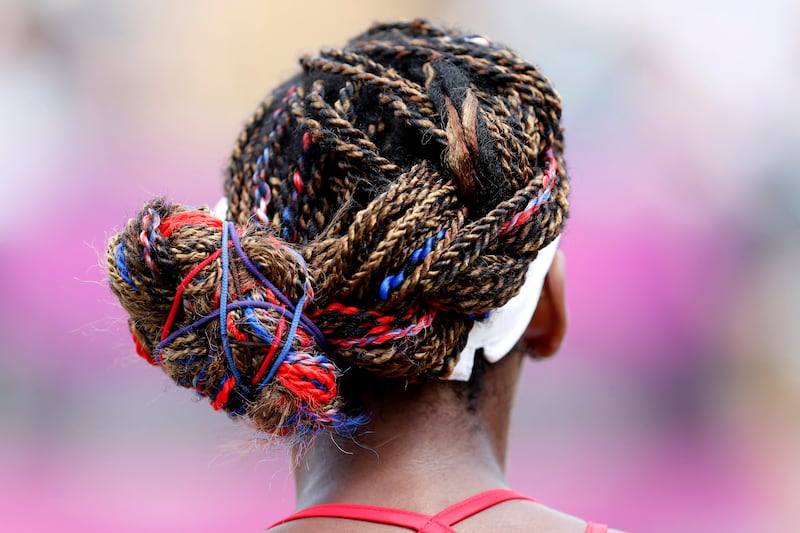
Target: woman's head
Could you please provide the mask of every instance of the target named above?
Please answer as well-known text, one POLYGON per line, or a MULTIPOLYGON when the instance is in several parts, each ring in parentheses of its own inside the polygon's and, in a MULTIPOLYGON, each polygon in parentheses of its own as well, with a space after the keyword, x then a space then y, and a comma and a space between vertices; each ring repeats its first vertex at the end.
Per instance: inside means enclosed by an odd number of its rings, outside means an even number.
POLYGON ((347 399, 338 394, 340 373, 356 367, 361 375, 418 380, 446 378, 452 372, 474 322, 505 303, 521 289, 529 263, 563 230, 569 189, 564 168, 559 96, 540 72, 512 52, 481 37, 464 35, 417 21, 407 24, 377 25, 342 48, 301 59, 302 71, 275 90, 250 118, 234 146, 226 181, 227 221, 216 218, 206 209, 198 210, 160 200, 149 203, 108 246, 110 284, 127 312, 139 354, 162 368, 180 385, 194 388, 218 409, 249 418, 258 430, 272 434, 301 436, 328 428, 347 434, 359 421, 346 416, 347 399))

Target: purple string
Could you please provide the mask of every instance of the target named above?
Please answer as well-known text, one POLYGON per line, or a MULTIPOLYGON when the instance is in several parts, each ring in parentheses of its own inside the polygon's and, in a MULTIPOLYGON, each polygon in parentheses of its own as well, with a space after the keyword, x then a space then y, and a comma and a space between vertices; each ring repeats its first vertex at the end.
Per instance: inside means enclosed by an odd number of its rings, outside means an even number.
MULTIPOLYGON (((203 326, 215 319, 219 318, 219 312, 215 311, 210 314, 203 317, 177 330, 168 336, 155 347, 153 357, 157 359, 161 350, 177 338, 193 330, 203 326)), ((228 311, 232 310, 246 308, 258 308, 275 310, 291 321, 294 317, 294 313, 282 307, 268 302, 250 301, 235 301, 227 305, 228 311)))
MULTIPOLYGON (((276 297, 289 308, 294 311, 295 307, 282 292, 277 289, 258 269, 256 266, 243 250, 237 231, 234 230, 229 232, 231 241, 236 251, 243 263, 250 272, 259 279, 262 284, 272 290, 276 297)), ((304 327, 314 338, 319 346, 325 351, 329 351, 330 346, 323 334, 315 324, 305 315, 301 313, 300 320, 305 327, 304 327)), ((227 223, 232 225, 232 222, 227 223)))
MULTIPOLYGON (((306 289, 298 302, 299 310, 262 274, 244 251, 234 224, 226 221, 223 225, 222 246, 222 266, 221 295, 219 309, 175 331, 155 346, 153 357, 160 359, 161 350, 180 336, 204 326, 215 319, 219 319, 223 348, 230 367, 238 385, 242 382, 234 363, 227 336, 227 315, 232 310, 257 308, 277 311, 290 321, 291 325, 287 339, 279 355, 271 366, 267 375, 258 386, 256 390, 261 390, 274 376, 278 367, 288 355, 297 328, 301 322, 323 350, 327 351, 330 347, 324 336, 312 321, 302 313, 308 293, 306 289), (247 268, 265 287, 269 288, 286 307, 270 303, 251 300, 228 302, 228 283, 229 267, 228 242, 229 238, 240 258, 247 268)), ((309 289, 307 280, 304 288, 309 289)))

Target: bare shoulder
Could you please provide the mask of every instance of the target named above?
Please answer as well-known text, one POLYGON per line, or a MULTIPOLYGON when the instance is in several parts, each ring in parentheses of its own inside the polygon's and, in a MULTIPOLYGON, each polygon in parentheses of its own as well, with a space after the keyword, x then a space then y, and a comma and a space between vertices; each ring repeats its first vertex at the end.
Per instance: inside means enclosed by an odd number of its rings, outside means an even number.
POLYGON ((534 502, 515 500, 497 505, 459 523, 455 528, 461 533, 485 533, 501 531, 511 533, 585 533, 587 524, 585 520, 534 502))

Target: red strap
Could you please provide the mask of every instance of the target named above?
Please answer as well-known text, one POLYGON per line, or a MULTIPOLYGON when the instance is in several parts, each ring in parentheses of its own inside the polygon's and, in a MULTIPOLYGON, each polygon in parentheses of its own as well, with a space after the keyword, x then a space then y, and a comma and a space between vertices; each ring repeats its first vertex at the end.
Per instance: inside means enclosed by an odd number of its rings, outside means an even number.
MULTIPOLYGON (((302 510, 272 525, 269 529, 288 522, 305 518, 342 518, 396 526, 418 531, 427 524, 430 519, 428 515, 404 510, 357 504, 322 504, 302 510)), ((448 530, 442 530, 442 533, 449 532, 448 530)))
POLYGON ((403 527, 422 533, 455 533, 451 526, 490 507, 509 500, 519 499, 537 502, 535 500, 509 489, 498 489, 487 491, 463 500, 432 516, 404 510, 357 504, 323 504, 302 510, 272 525, 269 529, 290 521, 306 518, 342 518, 403 527))
POLYGON ((587 527, 584 533, 608 533, 608 526, 591 522, 587 522, 587 527))
POLYGON ((495 489, 483 492, 461 501, 449 507, 432 517, 432 520, 437 520, 451 526, 467 518, 496 505, 511 500, 525 500, 539 503, 534 499, 509 489, 495 489))

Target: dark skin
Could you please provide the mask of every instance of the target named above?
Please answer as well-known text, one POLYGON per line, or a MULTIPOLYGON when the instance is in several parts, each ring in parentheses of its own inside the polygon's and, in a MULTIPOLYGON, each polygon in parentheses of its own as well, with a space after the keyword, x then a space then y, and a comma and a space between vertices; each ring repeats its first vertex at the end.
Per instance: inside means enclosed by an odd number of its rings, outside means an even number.
MULTIPOLYGON (((566 312, 564 302, 564 256, 559 250, 547 276, 537 309, 517 349, 487 369, 475 411, 471 412, 452 382, 444 381, 409 387, 397 382, 392 390, 381 390, 380 394, 366 393, 362 403, 372 419, 357 443, 341 439, 319 438, 301 459, 296 458, 295 474, 298 510, 324 503, 354 503, 405 509, 432 515, 465 498, 489 489, 508 488, 505 471, 510 414, 525 355, 548 357, 559 349, 566 330, 566 312)), ((545 532, 582 533, 587 526, 584 521, 531 502, 517 500, 499 504, 457 524, 454 529, 466 533, 491 532, 545 532)), ((279 533, 344 532, 387 533, 405 530, 397 527, 343 519, 311 518, 287 523, 272 530, 279 533)))

